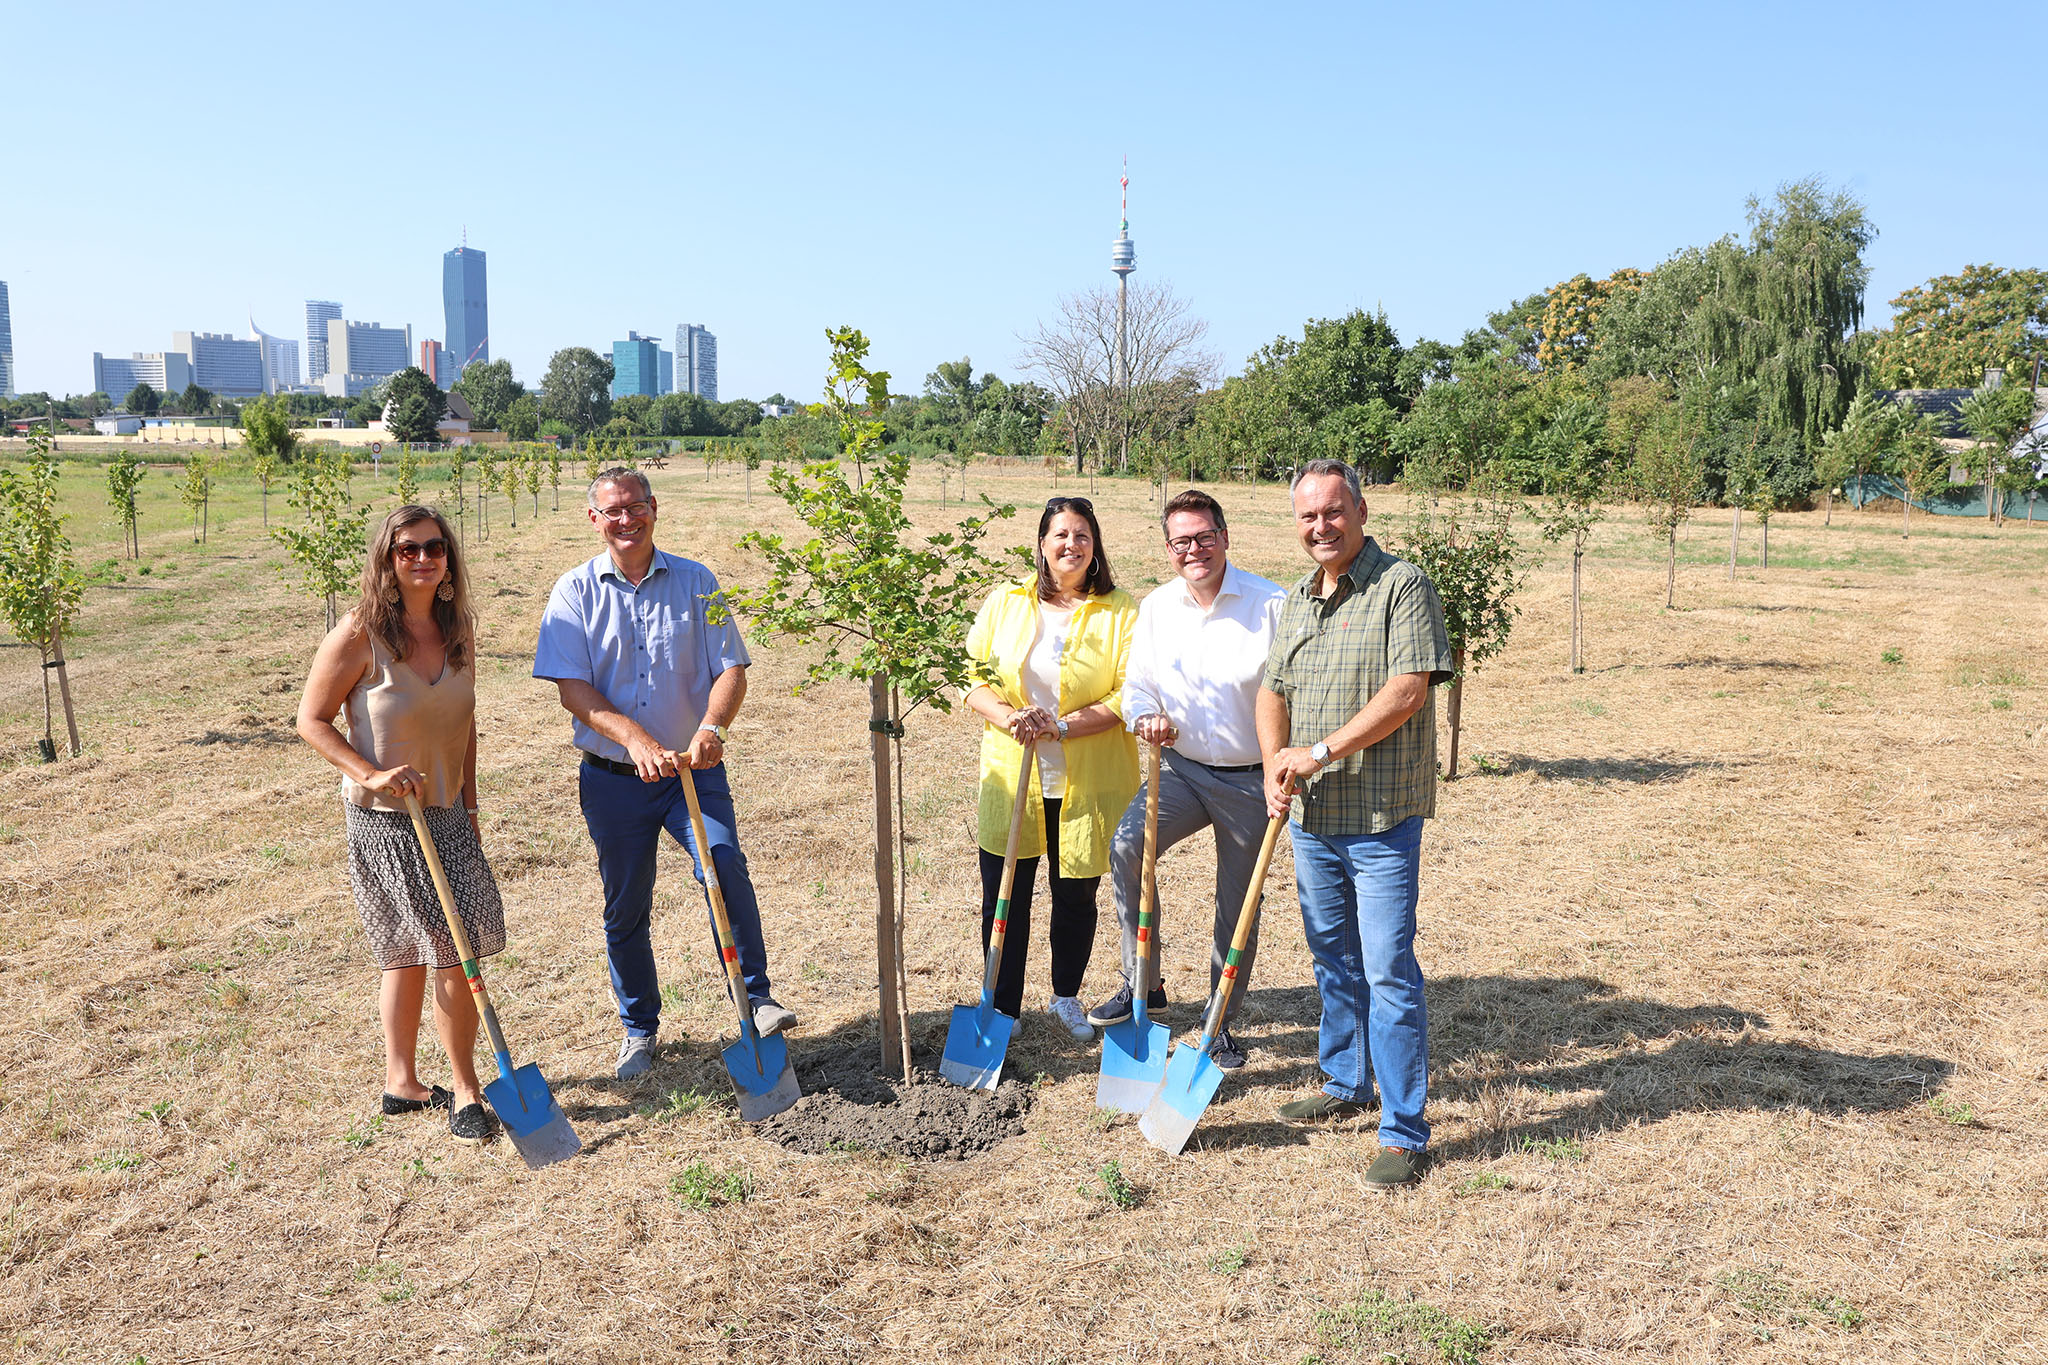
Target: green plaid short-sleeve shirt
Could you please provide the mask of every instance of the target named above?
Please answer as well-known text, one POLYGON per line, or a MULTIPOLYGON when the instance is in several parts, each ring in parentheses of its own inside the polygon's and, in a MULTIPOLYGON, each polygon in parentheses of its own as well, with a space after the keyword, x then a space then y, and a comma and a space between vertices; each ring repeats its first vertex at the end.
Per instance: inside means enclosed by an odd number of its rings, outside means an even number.
POLYGON ((1432 687, 1422 708, 1382 741, 1331 764, 1294 797, 1293 818, 1311 833, 1336 836, 1386 832, 1412 816, 1433 817, 1436 797, 1435 685, 1451 680, 1453 665, 1439 594, 1420 568, 1388 553, 1369 537, 1329 599, 1313 596, 1320 570, 1310 572, 1288 591, 1262 684, 1289 703, 1291 746, 1312 746, 1354 718, 1392 676, 1427 672, 1432 687))

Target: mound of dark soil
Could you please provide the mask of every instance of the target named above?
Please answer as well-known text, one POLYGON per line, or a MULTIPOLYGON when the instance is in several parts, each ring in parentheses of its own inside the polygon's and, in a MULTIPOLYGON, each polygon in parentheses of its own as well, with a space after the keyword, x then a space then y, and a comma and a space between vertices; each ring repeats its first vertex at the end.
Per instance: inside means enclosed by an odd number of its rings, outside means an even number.
POLYGON ((968 1091, 944 1082, 937 1072, 918 1066, 909 1084, 879 1073, 877 1049, 872 1043, 813 1055, 797 1055, 793 1061, 805 1096, 787 1111, 757 1125, 757 1133, 792 1150, 813 1154, 857 1150, 880 1152, 918 1161, 965 1160, 1024 1132, 1023 1116, 1032 1098, 1029 1088, 1009 1079, 992 1091, 968 1091))

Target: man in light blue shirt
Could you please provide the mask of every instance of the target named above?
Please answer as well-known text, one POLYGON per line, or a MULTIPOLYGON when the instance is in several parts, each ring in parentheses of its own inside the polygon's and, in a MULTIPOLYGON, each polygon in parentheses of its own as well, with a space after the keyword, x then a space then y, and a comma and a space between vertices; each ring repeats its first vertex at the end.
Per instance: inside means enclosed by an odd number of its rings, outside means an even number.
POLYGON ((705 880, 678 774, 681 764, 691 768, 757 1029, 765 1036, 793 1026, 796 1017, 772 998, 756 896, 739 843, 724 756, 726 729, 744 699, 749 656, 733 619, 709 620, 720 587, 703 564, 654 548, 658 505, 644 474, 617 466, 602 472, 590 487, 588 513, 606 550, 556 581, 540 626, 533 675, 556 683, 562 705, 574 716, 574 743, 583 755, 579 772, 581 806, 597 851, 604 892, 608 963, 624 1031, 616 1075, 628 1080, 651 1070, 661 1000, 649 929, 659 835, 664 828, 691 853, 699 885, 705 880))

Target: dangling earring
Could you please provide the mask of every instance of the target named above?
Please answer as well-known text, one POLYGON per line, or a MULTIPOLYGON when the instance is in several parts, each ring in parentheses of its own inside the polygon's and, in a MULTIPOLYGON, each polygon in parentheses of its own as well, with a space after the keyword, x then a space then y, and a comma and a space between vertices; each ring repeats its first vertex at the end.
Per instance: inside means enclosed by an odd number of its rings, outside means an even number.
POLYGON ((455 595, 455 591, 452 581, 444 578, 436 590, 436 596, 440 601, 447 602, 452 601, 455 595))
POLYGON ((395 605, 401 600, 400 590, 395 583, 388 583, 382 591, 381 595, 385 603, 395 605))

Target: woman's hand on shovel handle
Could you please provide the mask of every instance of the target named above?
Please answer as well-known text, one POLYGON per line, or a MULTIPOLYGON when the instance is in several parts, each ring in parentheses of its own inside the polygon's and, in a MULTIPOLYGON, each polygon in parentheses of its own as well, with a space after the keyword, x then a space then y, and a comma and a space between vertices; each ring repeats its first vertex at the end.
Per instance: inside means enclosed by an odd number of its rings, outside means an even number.
POLYGON ((389 769, 373 771, 359 782, 361 786, 400 803, 408 793, 423 799, 425 792, 423 775, 409 765, 400 765, 389 769))

